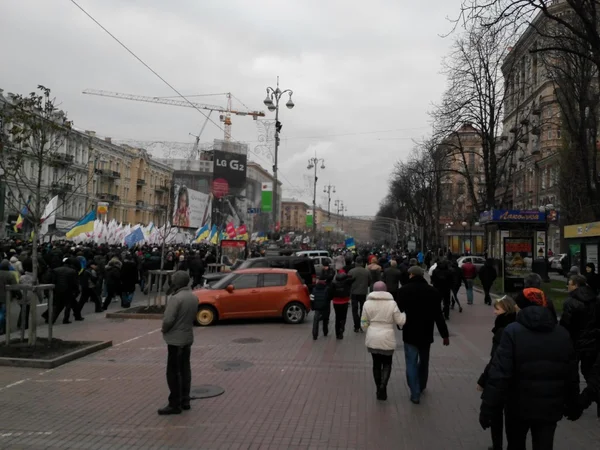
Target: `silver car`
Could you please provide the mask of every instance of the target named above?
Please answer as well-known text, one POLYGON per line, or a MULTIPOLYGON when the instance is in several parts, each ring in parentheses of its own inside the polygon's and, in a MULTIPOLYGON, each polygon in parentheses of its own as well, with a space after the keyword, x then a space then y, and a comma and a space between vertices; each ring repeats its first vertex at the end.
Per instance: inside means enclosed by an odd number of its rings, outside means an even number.
POLYGON ((462 268, 462 265, 467 262, 472 262, 475 266, 478 272, 482 268, 486 260, 485 259, 485 258, 477 256, 464 256, 459 258, 458 258, 457 262, 459 267, 462 268))

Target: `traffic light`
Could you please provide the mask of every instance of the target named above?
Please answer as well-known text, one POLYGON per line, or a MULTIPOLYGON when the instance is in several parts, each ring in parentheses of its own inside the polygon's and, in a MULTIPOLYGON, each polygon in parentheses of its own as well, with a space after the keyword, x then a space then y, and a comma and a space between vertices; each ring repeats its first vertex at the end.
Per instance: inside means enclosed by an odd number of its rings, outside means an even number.
POLYGON ((276 121, 276 132, 279 133, 281 132, 282 127, 282 123, 280 121, 276 121))

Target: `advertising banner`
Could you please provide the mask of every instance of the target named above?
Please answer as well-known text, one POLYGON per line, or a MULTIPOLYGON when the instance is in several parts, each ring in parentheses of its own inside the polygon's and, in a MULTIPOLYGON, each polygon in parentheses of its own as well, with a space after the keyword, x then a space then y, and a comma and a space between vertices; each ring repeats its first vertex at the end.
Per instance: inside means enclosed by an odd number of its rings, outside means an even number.
POLYGON ((313 212, 312 210, 307 210, 306 213, 306 227, 308 228, 312 228, 314 219, 313 212))
POLYGON ((99 215, 103 215, 108 213, 108 211, 109 203, 105 202, 98 202, 97 207, 97 214, 99 215))
POLYGON ((536 252, 537 250, 536 258, 539 260, 544 260, 545 258, 545 232, 543 231, 537 231, 536 234, 536 252))
POLYGON ((234 225, 233 222, 230 222, 226 227, 226 233, 229 238, 232 239, 236 237, 236 230, 234 225))
POLYGON ((273 196, 273 183, 269 182, 264 182, 266 183, 262 183, 261 209, 264 212, 272 212, 273 196))
POLYGON ((211 195, 189 189, 183 185, 175 185, 175 193, 173 219, 173 226, 184 228, 200 228, 210 223, 211 219, 211 195))
POLYGON ((526 275, 532 272, 533 255, 534 243, 532 238, 505 237, 503 243, 503 263, 504 285, 504 292, 508 293, 517 292, 524 288, 524 279, 526 275))
POLYGON ((247 242, 242 240, 222 240, 220 244, 221 263, 228 266, 232 266, 239 259, 244 260, 246 255, 246 250, 247 242))
POLYGON ((224 180, 230 189, 243 189, 246 183, 247 159, 247 155, 221 151, 214 151, 214 179, 213 184, 220 180, 224 180))

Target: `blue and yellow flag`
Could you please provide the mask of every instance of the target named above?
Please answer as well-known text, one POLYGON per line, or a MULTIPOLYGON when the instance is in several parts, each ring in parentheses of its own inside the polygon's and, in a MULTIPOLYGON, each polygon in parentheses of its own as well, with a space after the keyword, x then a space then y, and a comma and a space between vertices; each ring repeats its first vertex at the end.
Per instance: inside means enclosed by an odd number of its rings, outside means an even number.
POLYGON ((195 242, 198 243, 208 239, 210 234, 211 229, 210 231, 208 224, 206 224, 198 230, 198 231, 195 238, 195 242))
POLYGON ((94 223, 96 219, 96 210, 94 209, 91 211, 79 221, 66 233, 66 238, 71 239, 83 233, 90 233, 94 231, 94 223))
POLYGON ((218 244, 218 229, 216 225, 213 225, 208 239, 211 244, 218 244))

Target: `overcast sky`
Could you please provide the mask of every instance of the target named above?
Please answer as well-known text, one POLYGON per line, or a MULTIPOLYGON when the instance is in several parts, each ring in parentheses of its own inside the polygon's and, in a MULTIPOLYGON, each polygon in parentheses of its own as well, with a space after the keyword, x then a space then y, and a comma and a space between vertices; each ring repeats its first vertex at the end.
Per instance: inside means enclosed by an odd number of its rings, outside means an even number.
MULTIPOLYGON (((277 0, 78 0, 85 9, 184 95, 230 92, 251 109, 264 110, 265 87, 274 85, 279 74, 282 87, 294 90, 295 109, 281 109, 280 119, 283 124, 279 161, 285 196, 310 200, 307 159, 314 156, 325 159, 325 169, 319 172, 318 203, 323 203, 323 185, 335 184, 337 197, 346 203, 349 215, 374 215, 387 191, 387 181, 396 161, 408 157, 415 140, 429 132, 428 112, 444 90, 444 79, 440 74, 440 61, 449 49, 450 39, 439 37, 451 29, 446 17, 455 16, 461 0, 277 0)), ((193 142, 205 118, 197 110, 83 95, 80 91, 89 88, 151 96, 168 96, 176 94, 122 48, 68 0, 3 0, 0 13, 0 40, 3 44, 0 86, 6 92, 29 93, 39 84, 49 86, 77 128, 95 130, 100 136, 149 141, 193 142)), ((233 116, 232 137, 250 145, 250 158, 271 170, 267 153, 257 148, 258 126, 251 118, 233 116)), ((222 130, 209 122, 201 138, 202 143, 223 137, 222 130)), ((224 95, 191 100, 226 106, 224 95)))

